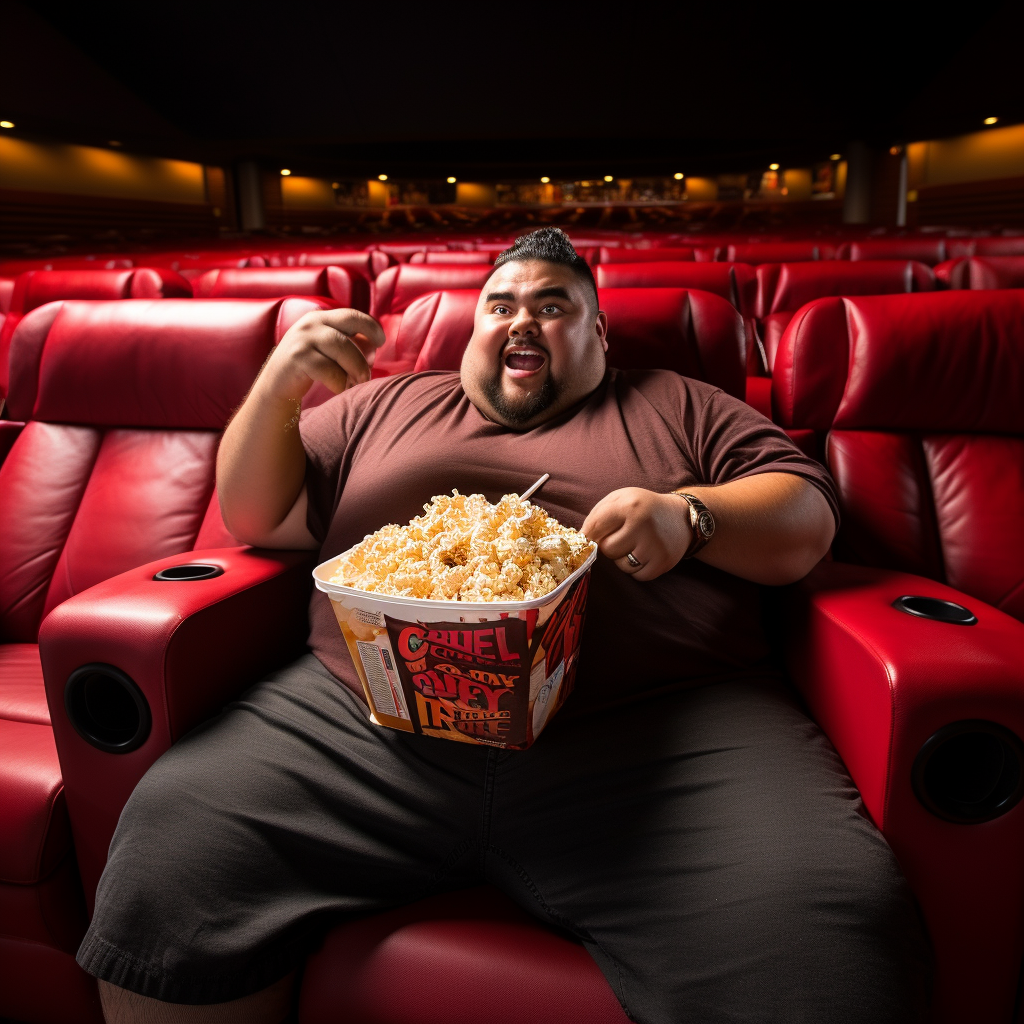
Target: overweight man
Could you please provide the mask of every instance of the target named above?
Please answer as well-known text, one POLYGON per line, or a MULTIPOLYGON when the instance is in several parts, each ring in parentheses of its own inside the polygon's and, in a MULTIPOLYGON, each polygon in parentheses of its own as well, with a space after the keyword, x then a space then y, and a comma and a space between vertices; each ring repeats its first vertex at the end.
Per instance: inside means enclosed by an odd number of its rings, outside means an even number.
POLYGON ((327 597, 317 592, 311 602, 310 654, 269 677, 169 750, 143 778, 121 815, 78 962, 98 978, 107 1022, 279 1024, 289 1017, 296 970, 330 924, 443 892, 491 882, 542 922, 577 936, 594 958, 629 1018, 642 1024, 914 1022, 925 1016, 928 952, 913 899, 884 840, 868 819, 840 759, 773 666, 760 618, 764 594, 803 577, 827 551, 836 526, 836 501, 827 473, 758 413, 713 387, 663 370, 621 372, 606 365, 608 327, 589 268, 561 231, 549 228, 526 235, 500 256, 476 306, 474 329, 459 372, 430 372, 370 380, 369 361, 385 337, 375 320, 351 309, 310 313, 289 330, 223 436, 216 475, 225 522, 236 537, 257 547, 318 549, 325 561, 387 523, 406 523, 437 493, 483 493, 491 501, 551 474, 534 501, 599 544, 574 691, 535 746, 509 752, 390 730, 374 725, 327 597), (298 420, 299 402, 316 381, 338 396, 298 420))

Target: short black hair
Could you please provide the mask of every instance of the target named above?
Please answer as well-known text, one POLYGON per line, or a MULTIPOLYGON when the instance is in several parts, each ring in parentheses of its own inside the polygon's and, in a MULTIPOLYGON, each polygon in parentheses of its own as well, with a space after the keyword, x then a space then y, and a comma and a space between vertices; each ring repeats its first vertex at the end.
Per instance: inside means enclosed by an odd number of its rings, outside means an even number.
POLYGON ((534 260, 539 260, 569 267, 580 280, 588 284, 593 293, 596 309, 598 302, 596 282, 592 271, 586 260, 577 253, 568 236, 558 227, 544 227, 516 239, 513 245, 499 254, 494 261, 495 270, 507 262, 534 260))

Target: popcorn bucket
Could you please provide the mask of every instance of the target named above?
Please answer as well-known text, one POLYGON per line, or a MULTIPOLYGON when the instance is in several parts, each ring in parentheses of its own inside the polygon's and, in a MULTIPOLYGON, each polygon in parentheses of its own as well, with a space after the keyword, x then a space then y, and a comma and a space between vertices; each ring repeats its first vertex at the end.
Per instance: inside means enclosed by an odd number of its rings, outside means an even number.
POLYGON ((328 595, 361 680, 374 722, 387 727, 455 741, 511 749, 529 748, 573 688, 591 569, 597 554, 596 545, 584 563, 547 595, 524 602, 472 602, 390 597, 331 583, 341 556, 322 563, 313 572, 316 587, 328 595))

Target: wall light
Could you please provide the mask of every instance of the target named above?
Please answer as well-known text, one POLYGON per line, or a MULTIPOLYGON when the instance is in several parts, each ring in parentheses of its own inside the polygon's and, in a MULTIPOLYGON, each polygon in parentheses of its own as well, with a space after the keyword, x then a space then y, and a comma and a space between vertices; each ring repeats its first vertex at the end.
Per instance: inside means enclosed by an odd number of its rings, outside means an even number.
POLYGON ((383 182, 388 180, 388 175, 386 174, 379 174, 377 179, 383 182))
POLYGON ((612 175, 605 175, 604 177, 604 181, 608 183, 612 182, 614 180, 612 175))
POLYGON ((547 176, 542 176, 540 179, 541 183, 546 184, 550 182, 550 178, 547 176))
POLYGON ((675 180, 683 180, 685 175, 681 172, 676 172, 673 176, 675 180))
MULTIPOLYGON (((986 117, 983 123, 986 125, 992 125, 998 122, 998 117, 986 117)), ((0 126, 6 127, 8 126, 6 123, 0 122, 0 126)))
POLYGON ((340 187, 340 183, 338 182, 332 182, 332 189, 339 189, 340 187))
POLYGON ((13 122, 5 120, 0 121, 0 128, 7 129, 12 129, 16 126, 13 122))
POLYGON ((841 154, 836 153, 831 154, 829 159, 833 161, 838 161, 842 159, 841 154))
POLYGON ((448 184, 452 184, 456 183, 457 179, 453 176, 449 176, 446 180, 448 184))
POLYGON ((290 169, 284 168, 286 169, 281 169, 280 172, 281 176, 290 176, 292 172, 291 171, 290 169))
POLYGON ((780 167, 781 166, 777 163, 772 163, 769 165, 769 169, 773 171, 778 171, 780 167))
POLYGON ((895 145, 889 148, 890 155, 895 156, 900 156, 903 150, 901 146, 895 145))

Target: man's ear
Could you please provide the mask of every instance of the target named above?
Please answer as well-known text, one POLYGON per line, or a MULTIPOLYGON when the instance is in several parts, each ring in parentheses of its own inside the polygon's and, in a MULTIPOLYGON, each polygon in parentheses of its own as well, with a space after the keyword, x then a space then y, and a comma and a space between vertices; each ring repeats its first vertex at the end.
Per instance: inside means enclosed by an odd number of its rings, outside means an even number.
POLYGON ((607 333, 608 325, 608 321, 607 314, 603 311, 599 310, 597 316, 595 327, 596 332, 601 342, 604 352, 608 351, 607 333))

